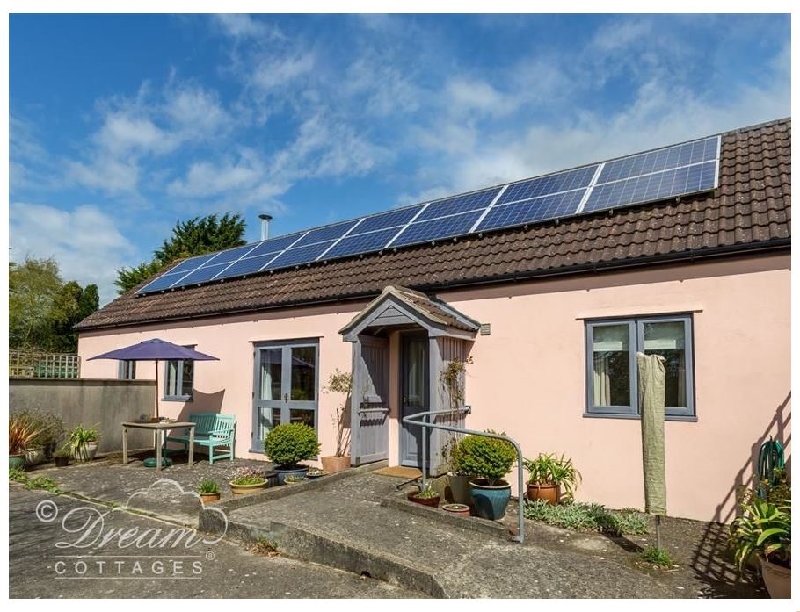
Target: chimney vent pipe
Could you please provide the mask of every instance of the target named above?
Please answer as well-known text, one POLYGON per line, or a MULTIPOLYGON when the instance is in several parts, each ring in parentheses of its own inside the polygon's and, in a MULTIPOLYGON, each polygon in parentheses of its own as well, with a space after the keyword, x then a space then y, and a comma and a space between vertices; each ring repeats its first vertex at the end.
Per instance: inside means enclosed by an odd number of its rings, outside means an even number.
POLYGON ((269 237, 270 221, 274 218, 268 214, 263 213, 258 215, 258 217, 261 221, 261 241, 266 241, 269 237))

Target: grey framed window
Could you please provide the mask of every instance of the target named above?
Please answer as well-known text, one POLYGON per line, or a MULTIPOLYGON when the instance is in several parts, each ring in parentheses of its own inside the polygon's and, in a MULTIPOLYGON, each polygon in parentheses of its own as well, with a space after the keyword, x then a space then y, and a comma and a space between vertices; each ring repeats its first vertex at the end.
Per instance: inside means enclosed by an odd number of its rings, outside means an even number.
POLYGON ((136 361, 130 360, 122 360, 119 362, 118 377, 119 379, 128 380, 132 380, 136 378, 136 361))
POLYGON ((693 369, 692 319, 690 315, 672 315, 666 316, 586 321, 586 414, 593 416, 614 416, 634 418, 639 416, 637 385, 636 352, 662 355, 665 359, 666 418, 691 418, 695 417, 693 369))
MULTIPOLYGON (((164 389, 164 395, 163 399, 169 401, 191 401, 193 393, 193 376, 194 362, 191 360, 165 360, 164 389)), ((195 345, 184 345, 188 348, 194 348, 195 345)))

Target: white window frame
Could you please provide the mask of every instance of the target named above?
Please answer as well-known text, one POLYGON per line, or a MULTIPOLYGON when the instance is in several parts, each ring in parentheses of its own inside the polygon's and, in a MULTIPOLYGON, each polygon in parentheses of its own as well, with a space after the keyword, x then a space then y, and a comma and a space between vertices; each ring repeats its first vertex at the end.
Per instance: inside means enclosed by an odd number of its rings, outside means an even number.
MULTIPOLYGON (((164 360, 164 387, 162 401, 191 401, 193 397, 194 381, 194 360, 164 360), (177 380, 174 388, 178 390, 183 390, 183 380, 184 364, 188 361, 191 367, 192 379, 192 385, 188 394, 183 394, 171 395, 167 393, 170 388, 170 370, 169 363, 177 363, 176 372, 177 380)), ((189 345, 182 345, 186 348, 195 348, 195 344, 189 345)))
POLYGON ((635 352, 644 352, 644 324, 655 322, 668 322, 675 321, 684 323, 684 340, 686 365, 686 388, 687 406, 666 406, 665 411, 667 420, 696 420, 694 392, 695 392, 693 367, 694 361, 693 322, 691 314, 676 314, 656 316, 638 316, 610 319, 587 320, 585 326, 585 352, 586 356, 585 379, 586 397, 584 416, 595 417, 628 418, 640 419, 637 388, 638 384, 635 352), (630 388, 628 406, 594 406, 594 388, 593 332, 597 327, 628 325, 629 374, 630 388))

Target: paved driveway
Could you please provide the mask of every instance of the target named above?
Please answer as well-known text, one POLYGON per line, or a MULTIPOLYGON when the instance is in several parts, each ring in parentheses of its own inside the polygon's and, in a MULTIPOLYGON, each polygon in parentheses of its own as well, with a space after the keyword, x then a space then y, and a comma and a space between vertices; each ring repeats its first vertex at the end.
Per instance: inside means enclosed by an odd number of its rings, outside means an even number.
POLYGON ((418 598, 419 594, 327 567, 283 558, 256 555, 233 543, 195 541, 203 536, 192 531, 177 531, 174 525, 142 516, 40 491, 29 491, 13 484, 10 489, 9 530, 10 598, 418 598))

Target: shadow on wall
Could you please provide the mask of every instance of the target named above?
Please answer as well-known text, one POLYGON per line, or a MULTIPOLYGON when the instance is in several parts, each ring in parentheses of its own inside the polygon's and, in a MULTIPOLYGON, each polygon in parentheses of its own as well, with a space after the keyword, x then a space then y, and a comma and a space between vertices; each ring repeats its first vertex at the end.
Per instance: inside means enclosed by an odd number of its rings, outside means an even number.
MULTIPOLYGON (((704 533, 693 554, 692 569, 697 573, 697 577, 709 586, 711 597, 716 593, 723 593, 742 584, 732 561, 732 555, 728 547, 728 524, 734 519, 737 511, 735 504, 739 490, 743 487, 748 487, 754 484, 753 479, 745 480, 745 475, 751 471, 758 474, 758 460, 761 446, 772 437, 786 447, 791 443, 790 431, 791 411, 789 405, 791 395, 790 391, 784 400, 775 410, 775 414, 760 436, 752 445, 749 459, 743 464, 736 476, 729 492, 717 507, 715 522, 708 523, 704 533)), ((789 457, 786 462, 787 474, 791 474, 789 457)))
POLYGON ((190 414, 205 413, 221 414, 225 389, 212 393, 205 393, 194 390, 192 397, 192 401, 184 403, 177 417, 178 420, 187 420, 190 414))

